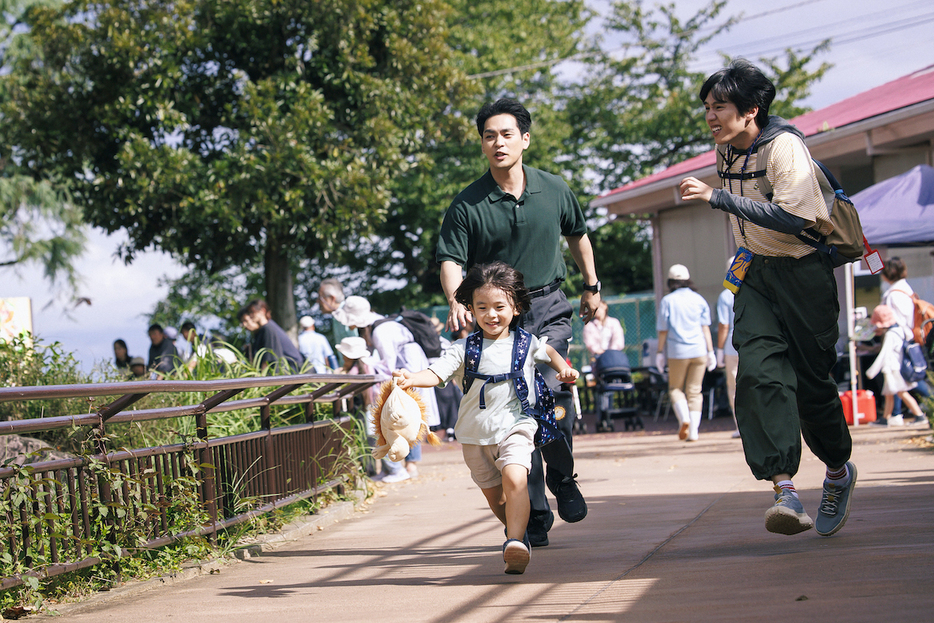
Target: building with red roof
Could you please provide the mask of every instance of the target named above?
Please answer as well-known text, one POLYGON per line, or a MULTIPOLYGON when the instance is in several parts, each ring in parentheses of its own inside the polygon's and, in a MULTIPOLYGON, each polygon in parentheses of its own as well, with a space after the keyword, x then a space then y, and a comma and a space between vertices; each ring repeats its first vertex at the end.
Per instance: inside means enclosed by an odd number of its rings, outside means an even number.
MULTIPOLYGON (((851 196, 867 187, 905 172, 920 164, 934 165, 934 69, 933 65, 823 108, 804 114, 790 121, 806 135, 806 142, 813 157, 827 165, 851 196)), ((722 283, 726 263, 736 250, 728 215, 702 202, 682 202, 677 186, 685 176, 696 177, 715 187, 720 187, 716 171, 715 150, 705 153, 603 194, 591 201, 591 207, 605 208, 610 215, 647 220, 651 223, 653 242, 653 265, 656 299, 662 296, 668 266, 677 263, 687 265, 698 290, 714 308, 722 283)), ((926 292, 934 293, 934 270, 930 248, 899 249, 898 254, 907 262, 912 285, 923 299, 926 292)), ((865 304, 878 302, 879 292, 877 288, 864 294, 865 304)))

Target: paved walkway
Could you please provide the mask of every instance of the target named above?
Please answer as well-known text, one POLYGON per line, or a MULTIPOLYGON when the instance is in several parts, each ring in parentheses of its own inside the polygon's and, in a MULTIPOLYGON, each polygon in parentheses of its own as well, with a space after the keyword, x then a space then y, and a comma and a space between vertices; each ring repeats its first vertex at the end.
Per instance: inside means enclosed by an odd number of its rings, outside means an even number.
MULTIPOLYGON (((678 442, 671 420, 640 432, 578 436, 575 443, 581 487, 589 503, 590 515, 577 525, 556 521, 548 547, 535 549, 525 575, 505 576, 501 559, 502 531, 470 480, 456 444, 426 451, 419 479, 381 487, 375 501, 341 522, 282 545, 255 558, 222 567, 219 572, 145 592, 130 591, 120 598, 61 608, 59 620, 74 622, 148 621, 247 622, 302 622, 473 623, 565 621, 781 621, 914 622, 934 619, 934 449, 924 446, 920 429, 887 430, 864 425, 853 430, 859 478, 848 525, 834 537, 822 538, 812 531, 791 537, 766 533, 762 518, 773 497, 769 485, 753 480, 743 460, 740 440, 730 438, 729 423, 719 418, 702 426, 700 442, 678 442)), ((796 483, 808 513, 816 515, 823 469, 807 450, 796 483)))

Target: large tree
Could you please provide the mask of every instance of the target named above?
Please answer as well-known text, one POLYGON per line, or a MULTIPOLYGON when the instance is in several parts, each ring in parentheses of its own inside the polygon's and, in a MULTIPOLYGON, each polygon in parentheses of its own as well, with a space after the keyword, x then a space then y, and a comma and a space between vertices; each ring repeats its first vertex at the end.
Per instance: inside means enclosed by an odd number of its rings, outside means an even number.
POLYGON ((355 292, 369 292, 375 306, 386 311, 402 305, 445 304, 435 254, 442 215, 457 193, 485 172, 489 164, 482 155, 474 118, 483 103, 505 96, 516 97, 533 112, 532 143, 524 162, 554 173, 562 173, 561 157, 563 141, 570 131, 559 110, 562 105, 555 62, 581 51, 590 14, 582 0, 519 0, 507 3, 496 0, 449 0, 452 10, 449 15, 447 40, 458 68, 470 78, 470 84, 444 112, 455 124, 456 132, 431 134, 425 142, 422 165, 408 170, 393 182, 391 208, 386 221, 376 227, 376 235, 362 241, 340 261, 308 273, 312 282, 324 275, 350 276, 355 292))
MULTIPOLYGON (((74 299, 79 278, 73 263, 84 250, 85 230, 81 210, 73 203, 65 190, 55 183, 55 179, 37 180, 25 174, 21 166, 21 156, 5 134, 12 127, 10 119, 0 114, 0 269, 15 271, 30 263, 42 266, 44 277, 54 286, 58 286, 65 299, 74 299)), ((0 72, 6 71, 16 60, 34 54, 27 35, 18 29, 22 15, 37 0, 5 0, 0 3, 0 72)), ((5 101, 10 95, 0 82, 0 102, 5 101)))
POLYGON ((447 105, 461 87, 464 76, 449 62, 450 50, 445 41, 447 6, 436 0, 116 0, 76 0, 59 7, 34 7, 26 21, 38 54, 18 60, 3 80, 11 96, 2 110, 30 173, 40 178, 58 176, 66 181, 92 223, 110 232, 124 229, 130 238, 122 253, 127 260, 150 246, 166 250, 196 270, 211 273, 238 266, 264 264, 266 293, 276 318, 286 329, 295 325, 292 271, 302 258, 325 258, 371 233, 387 214, 392 179, 420 163, 421 144, 445 133, 447 105))

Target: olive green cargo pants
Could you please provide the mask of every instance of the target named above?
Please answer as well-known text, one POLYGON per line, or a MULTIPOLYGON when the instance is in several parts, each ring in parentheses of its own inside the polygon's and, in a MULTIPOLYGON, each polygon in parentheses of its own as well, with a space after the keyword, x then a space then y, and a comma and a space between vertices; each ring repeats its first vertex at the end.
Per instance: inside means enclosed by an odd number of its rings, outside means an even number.
POLYGON ((839 306, 830 257, 823 253, 815 252, 801 259, 755 256, 734 302, 735 320, 733 342, 739 354, 735 400, 737 421, 742 437, 746 460, 756 478, 766 480, 777 474, 796 474, 800 463, 802 436, 813 453, 831 469, 841 468, 850 457, 852 445, 836 383, 829 375, 837 359, 835 347, 839 333, 838 324, 839 306))

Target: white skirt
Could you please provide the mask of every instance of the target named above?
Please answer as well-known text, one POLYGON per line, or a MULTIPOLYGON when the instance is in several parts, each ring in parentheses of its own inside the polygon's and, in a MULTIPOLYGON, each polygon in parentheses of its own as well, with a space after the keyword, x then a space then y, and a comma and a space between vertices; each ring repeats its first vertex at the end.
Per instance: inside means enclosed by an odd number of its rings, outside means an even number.
POLYGON ((883 389, 882 391, 883 395, 895 395, 901 392, 908 391, 915 388, 917 384, 913 382, 911 383, 906 382, 899 372, 883 372, 884 380, 883 389))

